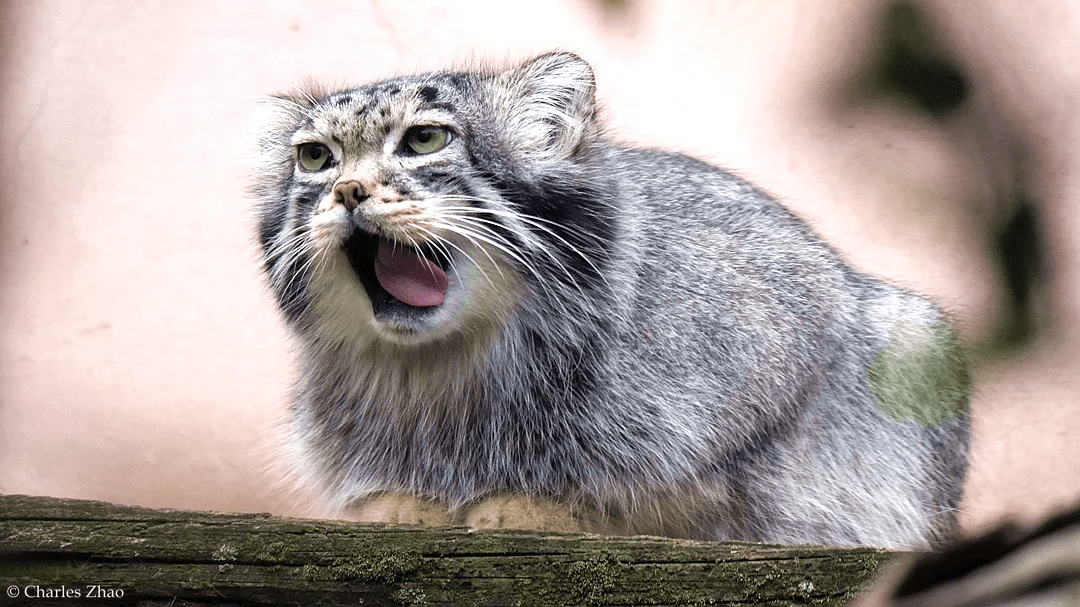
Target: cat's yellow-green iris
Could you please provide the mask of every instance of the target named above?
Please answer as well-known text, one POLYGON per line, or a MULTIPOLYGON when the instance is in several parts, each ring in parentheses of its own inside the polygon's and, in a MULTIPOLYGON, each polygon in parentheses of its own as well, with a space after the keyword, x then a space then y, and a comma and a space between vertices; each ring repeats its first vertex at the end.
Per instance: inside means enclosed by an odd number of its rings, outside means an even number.
POLYGON ((332 153, 327 146, 319 143, 305 143, 298 146, 297 153, 298 163, 303 170, 308 171, 319 171, 327 167, 332 155, 332 153))
POLYGON ((404 141, 409 150, 417 154, 429 154, 441 149, 451 141, 451 132, 446 128, 441 126, 427 125, 413 126, 406 132, 404 141))

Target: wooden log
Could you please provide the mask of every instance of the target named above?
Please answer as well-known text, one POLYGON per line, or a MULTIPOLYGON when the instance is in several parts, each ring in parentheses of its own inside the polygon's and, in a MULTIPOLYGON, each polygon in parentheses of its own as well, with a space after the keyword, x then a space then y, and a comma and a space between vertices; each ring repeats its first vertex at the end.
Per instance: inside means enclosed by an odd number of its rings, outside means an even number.
POLYGON ((615 537, 518 531, 476 531, 461 527, 425 528, 277 517, 264 514, 234 514, 148 509, 91 501, 12 495, 0 496, 0 589, 9 599, 2 604, 111 605, 432 605, 535 606, 590 605, 739 605, 744 606, 843 605, 860 592, 897 553, 877 549, 771 545, 730 542, 700 542, 650 537, 615 537))

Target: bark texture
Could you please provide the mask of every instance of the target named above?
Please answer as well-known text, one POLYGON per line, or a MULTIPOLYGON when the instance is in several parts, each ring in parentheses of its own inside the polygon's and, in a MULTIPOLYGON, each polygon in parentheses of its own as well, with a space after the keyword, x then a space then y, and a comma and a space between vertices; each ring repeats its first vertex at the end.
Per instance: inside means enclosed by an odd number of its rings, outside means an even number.
POLYGON ((9 604, 182 605, 481 605, 485 606, 640 605, 739 605, 743 606, 846 605, 896 553, 875 549, 685 541, 652 537, 611 537, 519 531, 473 531, 463 527, 417 528, 276 517, 264 514, 233 514, 145 509, 92 501, 9 495, 0 497, 0 588, 9 604))

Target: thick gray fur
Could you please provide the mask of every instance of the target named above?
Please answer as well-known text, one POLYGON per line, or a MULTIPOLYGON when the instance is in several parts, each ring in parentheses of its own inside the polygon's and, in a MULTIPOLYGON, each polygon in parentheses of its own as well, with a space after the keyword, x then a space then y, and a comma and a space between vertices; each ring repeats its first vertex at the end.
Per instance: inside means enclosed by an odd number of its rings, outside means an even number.
POLYGON ((291 415, 297 469, 341 506, 387 490, 429 498, 455 509, 495 492, 517 492, 559 499, 623 524, 628 530, 693 538, 923 548, 953 533, 967 465, 969 428, 967 368, 947 319, 929 300, 849 268, 810 228, 765 193, 728 172, 682 155, 620 146, 604 138, 595 117, 592 69, 572 53, 552 53, 508 71, 459 71, 410 76, 332 93, 314 92, 274 98, 255 187, 260 203, 260 235, 271 285, 301 346, 302 371, 291 415), (453 260, 447 312, 389 310, 376 313, 354 273, 342 270, 342 240, 354 231, 389 234, 364 205, 348 213, 328 203, 334 183, 348 175, 381 184, 428 209, 430 239, 453 260), (427 156, 402 155, 400 133, 412 124, 443 124, 454 134, 446 148, 427 156), (300 141, 327 141, 339 165, 318 174, 297 169, 295 145, 300 141), (313 217, 341 217, 328 240, 315 242, 313 217))

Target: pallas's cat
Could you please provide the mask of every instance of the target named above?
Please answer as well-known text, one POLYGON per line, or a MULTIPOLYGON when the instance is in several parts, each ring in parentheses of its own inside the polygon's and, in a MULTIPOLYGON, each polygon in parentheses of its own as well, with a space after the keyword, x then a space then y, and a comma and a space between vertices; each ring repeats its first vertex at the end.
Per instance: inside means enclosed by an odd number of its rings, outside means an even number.
POLYGON ((954 529, 968 453, 968 376, 958 341, 943 313, 926 299, 849 268, 809 227, 758 188, 718 168, 682 155, 621 146, 605 138, 597 121, 592 69, 576 55, 549 53, 507 71, 452 71, 410 76, 333 92, 309 92, 272 98, 273 119, 263 132, 258 177, 259 231, 269 283, 299 344, 301 371, 291 412, 293 458, 299 475, 361 520, 533 527, 721 539, 924 547, 954 529))

